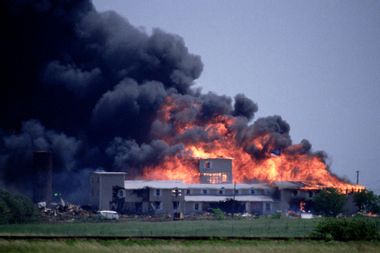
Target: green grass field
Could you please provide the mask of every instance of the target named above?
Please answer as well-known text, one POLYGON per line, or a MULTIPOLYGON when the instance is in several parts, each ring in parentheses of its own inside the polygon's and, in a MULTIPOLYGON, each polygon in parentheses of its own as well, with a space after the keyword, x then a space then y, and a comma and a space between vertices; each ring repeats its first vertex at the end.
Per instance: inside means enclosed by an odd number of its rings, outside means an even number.
POLYGON ((116 253, 120 252, 147 253, 162 253, 173 252, 192 253, 196 252, 209 253, 220 252, 225 253, 230 252, 243 253, 247 252, 256 253, 328 253, 356 253, 360 252, 367 253, 376 253, 380 252, 380 242, 327 242, 305 241, 238 241, 240 240, 226 241, 215 240, 207 241, 171 241, 149 240, 136 241, 132 240, 114 241, 89 241, 77 240, 55 241, 32 241, 18 240, 14 241, 0 240, 0 252, 13 253, 11 252, 40 253, 49 252, 60 253, 67 252, 74 253, 78 252, 82 253, 89 252, 94 253, 103 252, 116 253))
POLYGON ((275 219, 263 218, 261 219, 220 220, 170 221, 157 222, 135 221, 103 222, 84 223, 34 224, 22 224, 0 225, 0 235, 16 234, 25 235, 56 235, 87 236, 100 236, 104 235, 111 236, 199 236, 222 237, 226 236, 261 237, 308 237, 318 221, 316 220, 286 219, 275 219))
MULTIPOLYGON (((51 223, 0 225, 0 235, 50 235, 57 236, 61 235, 74 236, 182 236, 197 236, 222 237, 228 236, 249 237, 282 237, 286 238, 299 237, 308 237, 319 220, 281 219, 259 218, 261 219, 213 220, 195 220, 150 222, 144 221, 93 222, 89 223, 51 223)), ((290 253, 298 253, 302 252, 313 253, 339 252, 346 253, 366 252, 364 253, 380 252, 380 242, 349 242, 298 240, 279 241, 275 240, 224 240, 220 239, 200 240, 154 240, 150 239, 104 240, 45 240, 4 240, 0 241, 0 252, 52 252, 56 253, 65 252, 89 252, 93 253, 102 252, 137 252, 155 253, 168 252, 232 252, 275 253, 279 252, 290 253)))

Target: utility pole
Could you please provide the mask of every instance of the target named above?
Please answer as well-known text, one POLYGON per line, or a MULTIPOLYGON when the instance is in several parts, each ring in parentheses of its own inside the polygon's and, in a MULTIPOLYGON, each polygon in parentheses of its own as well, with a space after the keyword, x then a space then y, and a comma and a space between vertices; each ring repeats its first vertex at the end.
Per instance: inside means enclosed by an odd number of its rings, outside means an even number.
POLYGON ((359 182, 359 173, 360 173, 358 169, 356 172, 356 183, 358 186, 359 182))
POLYGON ((236 182, 234 182, 233 196, 232 209, 233 209, 232 212, 232 218, 234 218, 235 206, 236 189, 236 182))

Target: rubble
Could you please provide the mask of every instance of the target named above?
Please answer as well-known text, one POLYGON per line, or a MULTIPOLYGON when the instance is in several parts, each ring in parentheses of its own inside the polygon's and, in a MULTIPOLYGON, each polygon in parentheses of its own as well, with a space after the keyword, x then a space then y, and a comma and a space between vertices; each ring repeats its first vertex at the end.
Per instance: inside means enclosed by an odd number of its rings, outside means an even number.
POLYGON ((78 205, 67 203, 62 199, 57 203, 53 202, 48 204, 45 202, 40 202, 36 204, 40 212, 41 218, 50 221, 65 221, 80 220, 87 219, 95 215, 89 210, 85 210, 78 205))

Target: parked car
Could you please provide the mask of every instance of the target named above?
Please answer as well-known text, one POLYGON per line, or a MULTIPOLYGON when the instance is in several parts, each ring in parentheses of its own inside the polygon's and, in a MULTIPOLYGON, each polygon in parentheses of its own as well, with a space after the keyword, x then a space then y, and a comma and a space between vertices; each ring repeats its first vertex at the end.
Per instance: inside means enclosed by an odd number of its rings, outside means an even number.
POLYGON ((119 215, 116 211, 108 210, 99 210, 97 213, 100 218, 103 219, 113 220, 117 220, 119 219, 119 215))

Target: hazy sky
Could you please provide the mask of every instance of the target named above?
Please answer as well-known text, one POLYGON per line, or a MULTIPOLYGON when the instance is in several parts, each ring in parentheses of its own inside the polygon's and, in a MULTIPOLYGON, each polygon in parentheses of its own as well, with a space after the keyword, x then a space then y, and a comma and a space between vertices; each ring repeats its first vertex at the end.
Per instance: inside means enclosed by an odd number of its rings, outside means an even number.
POLYGON ((262 1, 242 0, 238 1, 208 0, 179 1, 175 0, 152 0, 148 1, 134 0, 93 0, 98 11, 114 10, 129 20, 133 25, 138 26, 150 33, 152 28, 158 27, 168 32, 180 35, 191 52, 200 55, 204 64, 204 70, 196 85, 206 92, 210 91, 231 96, 241 92, 259 104, 259 111, 256 117, 280 114, 290 125, 293 142, 297 143, 305 137, 313 144, 313 150, 325 150, 331 158, 333 172, 355 181, 355 171, 360 169, 360 183, 379 193, 380 187, 380 1, 262 1))

